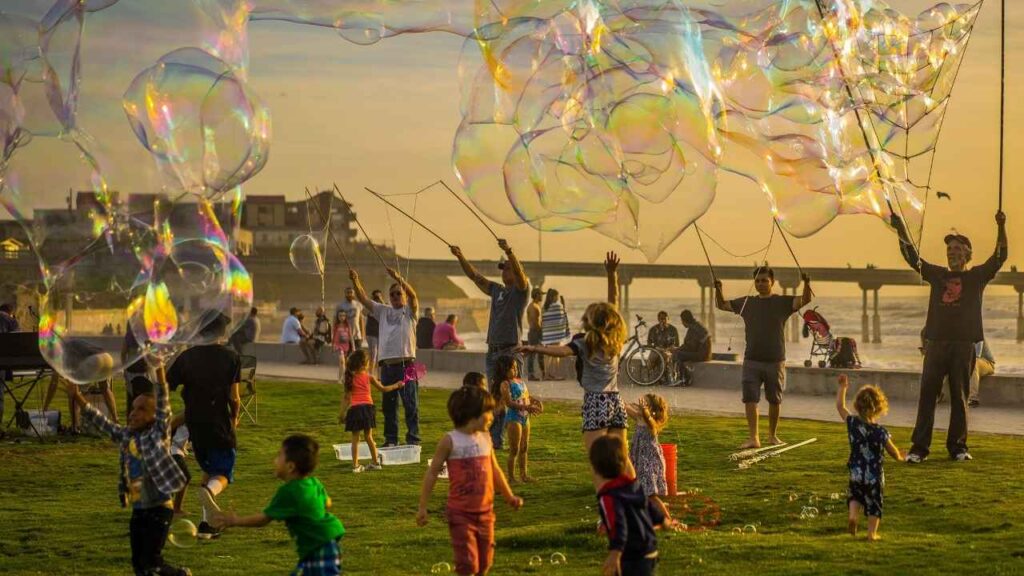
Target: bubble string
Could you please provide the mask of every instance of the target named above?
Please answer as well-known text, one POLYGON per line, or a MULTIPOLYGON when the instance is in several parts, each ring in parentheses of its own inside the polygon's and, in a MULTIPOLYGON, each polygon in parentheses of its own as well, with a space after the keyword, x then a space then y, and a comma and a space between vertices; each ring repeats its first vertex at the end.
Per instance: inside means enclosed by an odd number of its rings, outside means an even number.
MULTIPOLYGON (((326 247, 327 238, 331 236, 331 219, 334 197, 332 193, 331 199, 331 203, 328 208, 328 217, 325 218, 319 204, 315 199, 308 187, 305 187, 305 193, 307 197, 306 210, 307 226, 311 234, 313 229, 310 206, 313 205, 320 218, 321 226, 321 239, 319 242, 318 250, 327 250, 319 247, 326 247)), ((321 288, 321 306, 323 306, 326 300, 326 286, 327 260, 325 252, 317 255, 320 260, 319 273, 321 288)))
POLYGON ((394 204, 389 201, 382 195, 367 187, 364 187, 365 190, 383 202, 411 220, 450 248, 452 245, 430 228, 394 204))
MULTIPOLYGON (((372 250, 379 260, 384 268, 388 270, 389 266, 379 252, 376 246, 367 233, 365 229, 353 212, 352 217, 363 234, 372 250)), ((343 202, 347 202, 336 183, 332 183, 335 193, 340 197, 343 202)))
POLYGON ((711 275, 713 282, 717 280, 713 265, 703 239, 702 233, 699 225, 695 221, 694 225, 694 229, 698 238, 701 247, 706 259, 711 275))
POLYGON ((499 239, 495 232, 493 230, 479 214, 474 210, 450 187, 442 179, 438 182, 469 211, 475 216, 477 220, 481 222, 491 235, 497 240, 499 239))
MULTIPOLYGON (((405 276, 408 280, 410 276, 412 259, 412 244, 415 227, 411 221, 409 225, 410 226, 409 231, 407 249, 407 263, 405 276)), ((419 196, 417 193, 414 197, 414 203, 412 213, 414 217, 417 213, 419 196)))
POLYGON ((1002 0, 1001 5, 1001 25, 1000 29, 1001 37, 1001 58, 1000 81, 1000 124, 998 194, 998 210, 1002 213, 1004 184, 1004 156, 1005 134, 1005 105, 1006 83, 1006 1, 1002 0))
MULTIPOLYGON (((328 227, 328 236, 333 243, 335 247, 339 252, 345 262, 347 267, 351 268, 352 267, 346 253, 342 248, 336 237, 334 236, 332 227, 328 227)), ((318 204, 314 203, 314 207, 323 220, 324 216, 318 204)), ((306 191, 307 195, 309 194, 309 190, 307 186, 306 191)))

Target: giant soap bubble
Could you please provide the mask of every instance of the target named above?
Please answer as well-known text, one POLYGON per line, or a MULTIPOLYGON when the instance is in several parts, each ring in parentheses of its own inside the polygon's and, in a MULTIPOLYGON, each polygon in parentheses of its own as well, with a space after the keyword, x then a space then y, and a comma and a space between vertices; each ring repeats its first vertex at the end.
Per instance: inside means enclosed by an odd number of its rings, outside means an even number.
POLYGON ((153 66, 137 76, 124 95, 124 109, 138 139, 184 191, 213 198, 241 184, 261 170, 267 160, 270 137, 270 118, 267 110, 234 69, 212 55, 197 48, 184 48, 165 55, 153 66))

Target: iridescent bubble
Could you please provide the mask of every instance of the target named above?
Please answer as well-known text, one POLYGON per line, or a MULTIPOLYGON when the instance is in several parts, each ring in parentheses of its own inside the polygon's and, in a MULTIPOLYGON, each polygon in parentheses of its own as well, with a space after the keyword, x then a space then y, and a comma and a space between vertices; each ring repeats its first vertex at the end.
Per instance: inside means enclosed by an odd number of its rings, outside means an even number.
POLYGON ((431 567, 431 574, 447 574, 451 573, 452 569, 451 565, 446 562, 438 562, 431 567))
POLYGON ((841 500, 841 496, 839 492, 834 492, 830 494, 830 499, 833 500, 841 500))
POLYGON ((752 524, 748 524, 743 527, 743 532, 747 534, 756 534, 757 532, 757 527, 752 524))
POLYGON ((180 548, 190 548, 196 544, 198 531, 194 523, 187 519, 182 518, 172 521, 168 534, 167 541, 174 546, 180 548))
POLYGON ((301 273, 322 276, 324 273, 324 257, 319 243, 313 235, 309 234, 304 234, 295 238, 290 247, 289 252, 289 258, 294 268, 301 273))
POLYGON ((246 181, 262 169, 268 158, 270 135, 270 117, 268 111, 235 70, 211 54, 196 48, 183 48, 165 55, 152 67, 139 74, 125 93, 123 106, 133 130, 139 140, 184 191, 214 198, 246 181))
POLYGON ((567 563, 567 559, 564 553, 558 552, 553 552, 550 557, 550 563, 553 565, 563 565, 567 563))
POLYGON ((537 567, 543 565, 543 560, 539 555, 534 555, 528 560, 528 565, 532 567, 537 567))

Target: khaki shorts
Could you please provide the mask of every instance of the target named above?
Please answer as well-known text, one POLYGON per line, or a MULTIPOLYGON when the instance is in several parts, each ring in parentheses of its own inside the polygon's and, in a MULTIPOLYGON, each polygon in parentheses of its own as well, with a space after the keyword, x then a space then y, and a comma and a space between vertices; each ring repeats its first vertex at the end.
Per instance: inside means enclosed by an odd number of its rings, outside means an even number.
POLYGON ((769 404, 781 404, 785 385, 786 374, 784 362, 763 362, 748 360, 744 360, 742 368, 742 379, 743 403, 758 403, 760 400, 762 384, 765 391, 765 397, 769 404))

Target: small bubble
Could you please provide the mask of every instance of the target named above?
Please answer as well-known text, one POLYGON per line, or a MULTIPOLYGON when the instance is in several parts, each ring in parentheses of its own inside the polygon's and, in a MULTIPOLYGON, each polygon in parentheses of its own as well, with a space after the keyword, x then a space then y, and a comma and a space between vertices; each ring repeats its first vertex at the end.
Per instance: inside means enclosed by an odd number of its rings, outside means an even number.
POLYGON ((563 565, 567 563, 567 559, 565 555, 559 552, 556 552, 550 555, 550 563, 554 565, 563 565))
POLYGON ((533 567, 540 566, 543 564, 543 560, 540 556, 534 555, 536 556, 532 556, 529 560, 529 566, 533 567))
POLYGON ((755 525, 751 524, 750 524, 743 526, 743 531, 744 533, 755 534, 757 533, 757 529, 755 525))
POLYGON ((187 519, 178 519, 171 524, 167 537, 167 541, 174 546, 180 548, 187 548, 195 545, 198 531, 194 523, 187 519))
POLYGON ((449 574, 452 568, 450 564, 446 562, 438 562, 432 566, 431 571, 432 574, 449 574))
POLYGON ((734 527, 732 530, 732 534, 737 535, 737 534, 741 534, 743 533, 743 529, 739 527, 734 527))
POLYGON ((789 501, 792 502, 796 501, 799 497, 798 494, 794 493, 791 493, 788 498, 789 501))
POLYGON ((830 494, 830 499, 833 500, 837 501, 841 499, 840 493, 836 492, 834 492, 830 494))

